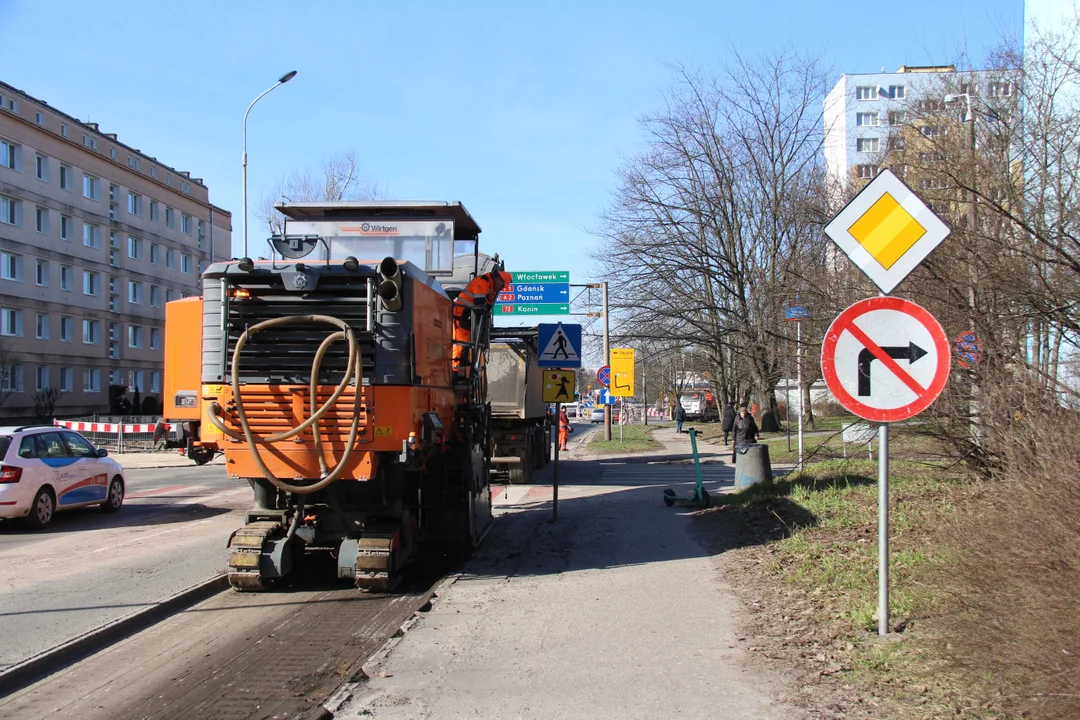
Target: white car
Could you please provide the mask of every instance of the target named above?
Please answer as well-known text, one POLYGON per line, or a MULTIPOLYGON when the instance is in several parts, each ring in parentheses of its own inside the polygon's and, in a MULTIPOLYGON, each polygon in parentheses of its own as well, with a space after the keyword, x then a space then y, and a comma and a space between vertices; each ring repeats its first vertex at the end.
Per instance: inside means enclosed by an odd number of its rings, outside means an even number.
POLYGON ((605 419, 605 411, 603 407, 598 407, 592 409, 590 413, 590 423, 603 423, 605 419))
POLYGON ((80 434, 74 431, 48 426, 0 427, 0 518, 22 518, 29 527, 40 530, 51 523, 56 511, 98 504, 106 513, 119 510, 124 500, 125 484, 121 465, 107 456, 107 450, 96 448, 80 434))

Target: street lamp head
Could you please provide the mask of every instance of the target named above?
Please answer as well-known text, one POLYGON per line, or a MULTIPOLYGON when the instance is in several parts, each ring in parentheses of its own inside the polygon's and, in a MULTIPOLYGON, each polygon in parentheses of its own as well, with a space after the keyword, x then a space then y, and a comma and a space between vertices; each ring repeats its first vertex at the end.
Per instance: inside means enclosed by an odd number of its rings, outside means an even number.
POLYGON ((292 79, 298 72, 294 70, 289 72, 284 75, 279 79, 279 83, 285 83, 292 79))
POLYGON ((947 102, 952 102, 958 99, 958 96, 954 94, 948 94, 944 96, 944 101, 947 102))

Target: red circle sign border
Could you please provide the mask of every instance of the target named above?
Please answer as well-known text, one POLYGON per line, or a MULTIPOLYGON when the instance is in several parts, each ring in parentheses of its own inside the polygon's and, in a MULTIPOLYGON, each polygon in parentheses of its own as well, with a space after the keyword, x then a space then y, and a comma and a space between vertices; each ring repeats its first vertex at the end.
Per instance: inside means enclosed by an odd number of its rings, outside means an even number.
POLYGON ((947 382, 951 364, 951 350, 949 340, 940 324, 928 311, 915 303, 901 298, 889 297, 875 297, 856 302, 841 313, 828 328, 822 348, 822 372, 827 385, 839 402, 848 410, 862 418, 877 422, 896 422, 911 418, 923 411, 937 399, 947 382), (856 399, 844 388, 837 375, 834 353, 840 336, 854 319, 868 312, 878 310, 895 310, 911 316, 926 328, 932 337, 938 357, 938 367, 932 380, 922 396, 905 406, 891 409, 872 408, 856 399))
POLYGON ((610 366, 606 365, 598 369, 596 379, 599 384, 606 388, 610 388, 610 374, 611 370, 610 366), (607 383, 601 376, 604 373, 605 370, 608 377, 607 383))

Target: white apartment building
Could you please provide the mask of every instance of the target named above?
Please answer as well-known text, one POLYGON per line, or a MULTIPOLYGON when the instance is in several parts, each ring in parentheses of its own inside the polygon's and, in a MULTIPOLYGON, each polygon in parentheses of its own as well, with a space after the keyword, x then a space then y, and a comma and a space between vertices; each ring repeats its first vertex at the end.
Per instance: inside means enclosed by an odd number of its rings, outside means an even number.
POLYGON ((163 386, 164 306, 168 301, 200 293, 201 273, 210 263, 231 256, 231 213, 211 204, 204 183, 120 142, 115 134, 101 132, 96 123, 84 123, 0 81, 0 419, 29 418, 35 414, 35 397, 52 389, 62 391, 51 413, 59 417, 110 411, 110 391, 156 397, 160 404, 163 386))
MULTIPOLYGON (((951 114, 959 119, 966 109, 963 100, 946 107, 945 94, 965 94, 993 97, 1010 95, 1012 90, 1008 82, 995 79, 994 74, 986 71, 956 72, 954 66, 903 66, 894 73, 844 74, 827 95, 824 104, 824 154, 827 173, 838 189, 845 193, 853 181, 868 180, 875 176, 891 142, 903 142, 896 130, 920 117, 951 114)), ((921 128, 925 134, 934 132, 939 126, 928 124, 921 128)))

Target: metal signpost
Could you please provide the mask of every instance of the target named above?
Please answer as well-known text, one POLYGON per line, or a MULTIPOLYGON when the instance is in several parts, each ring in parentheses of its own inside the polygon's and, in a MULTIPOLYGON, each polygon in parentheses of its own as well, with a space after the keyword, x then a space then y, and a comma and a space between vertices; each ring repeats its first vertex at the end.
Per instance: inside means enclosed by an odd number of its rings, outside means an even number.
MULTIPOLYGON (((889 510, 888 499, 889 423, 913 417, 935 401, 947 381, 951 359, 949 343, 939 323, 924 308, 905 300, 885 296, 861 301, 844 310, 829 327, 822 348, 822 371, 828 387, 846 409, 868 420, 879 422, 879 580, 878 633, 883 636, 889 633, 889 510)), ((868 184, 825 228, 825 232, 886 296, 932 252, 951 232, 924 202, 887 168, 868 184)))
MULTIPOLYGON (((577 324, 565 324, 560 322, 553 324, 538 324, 539 367, 545 368, 542 398, 544 402, 555 402, 556 426, 561 422, 561 407, 563 402, 571 402, 575 399, 576 375, 573 368, 581 368, 581 326, 577 324)), ((558 509, 559 454, 560 443, 556 442, 554 457, 552 522, 557 521, 558 509)))
POLYGON ((812 317, 808 309, 803 306, 785 307, 785 320, 796 322, 797 332, 796 352, 797 362, 797 381, 799 401, 798 424, 798 468, 800 472, 804 469, 804 434, 803 429, 804 405, 802 387, 802 358, 801 335, 801 321, 812 317))

